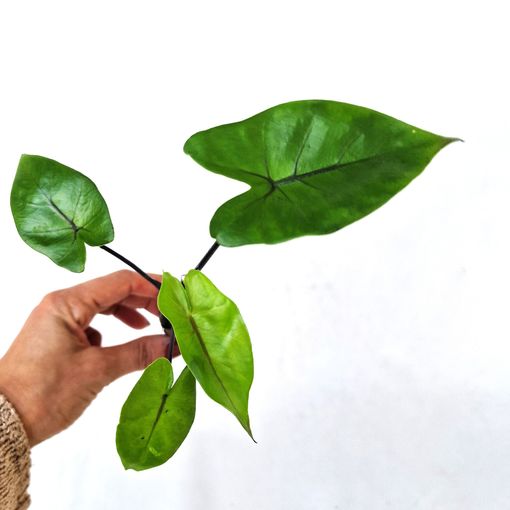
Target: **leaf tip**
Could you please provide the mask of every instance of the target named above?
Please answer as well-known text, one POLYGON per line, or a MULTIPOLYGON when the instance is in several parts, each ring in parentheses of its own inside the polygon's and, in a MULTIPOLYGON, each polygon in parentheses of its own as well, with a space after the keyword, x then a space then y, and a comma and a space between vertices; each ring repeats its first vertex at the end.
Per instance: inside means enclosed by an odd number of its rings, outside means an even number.
POLYGON ((445 146, 455 142, 458 142, 465 143, 465 140, 462 139, 457 137, 448 137, 446 138, 445 139, 445 146))
POLYGON ((246 420, 247 421, 239 419, 239 417, 238 417, 239 421, 244 429, 255 444, 259 444, 258 443, 255 439, 252 432, 250 422, 248 417, 246 420))

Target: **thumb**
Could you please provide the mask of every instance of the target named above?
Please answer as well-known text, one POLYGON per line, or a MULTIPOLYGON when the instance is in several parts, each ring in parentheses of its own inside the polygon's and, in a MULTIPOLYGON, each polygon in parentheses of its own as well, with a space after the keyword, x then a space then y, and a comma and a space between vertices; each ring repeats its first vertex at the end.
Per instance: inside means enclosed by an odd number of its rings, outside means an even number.
POLYGON ((122 376, 137 370, 142 370, 156 359, 167 355, 169 341, 169 337, 165 335, 152 335, 145 336, 127 343, 101 349, 106 366, 106 378, 105 385, 110 383, 122 376))

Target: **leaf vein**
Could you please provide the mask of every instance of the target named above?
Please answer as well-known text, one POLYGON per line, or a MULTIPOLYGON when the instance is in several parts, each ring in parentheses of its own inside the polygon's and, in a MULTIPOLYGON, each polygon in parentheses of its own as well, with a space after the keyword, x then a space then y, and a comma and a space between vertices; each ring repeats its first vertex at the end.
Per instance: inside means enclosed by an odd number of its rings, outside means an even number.
POLYGON ((190 322, 199 342, 199 344, 210 366, 214 376, 217 380, 229 402, 234 410, 237 417, 240 418, 240 413, 229 394, 214 365, 212 359, 198 327, 193 316, 194 315, 189 314, 190 322))
POLYGON ((303 140, 296 156, 294 163, 293 175, 296 176, 297 174, 298 167, 303 151, 310 136, 312 131, 313 122, 313 118, 312 118, 307 128, 307 130, 303 138, 303 140))

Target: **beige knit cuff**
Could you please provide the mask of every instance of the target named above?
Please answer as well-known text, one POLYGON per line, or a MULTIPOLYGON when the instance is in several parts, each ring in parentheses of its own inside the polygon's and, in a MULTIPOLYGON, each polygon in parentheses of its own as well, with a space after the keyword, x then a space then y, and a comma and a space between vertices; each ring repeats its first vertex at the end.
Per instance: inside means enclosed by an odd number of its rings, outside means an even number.
POLYGON ((25 510, 30 504, 30 499, 28 493, 30 461, 30 449, 28 439, 21 420, 13 407, 4 396, 0 394, 0 509, 5 510, 25 510))

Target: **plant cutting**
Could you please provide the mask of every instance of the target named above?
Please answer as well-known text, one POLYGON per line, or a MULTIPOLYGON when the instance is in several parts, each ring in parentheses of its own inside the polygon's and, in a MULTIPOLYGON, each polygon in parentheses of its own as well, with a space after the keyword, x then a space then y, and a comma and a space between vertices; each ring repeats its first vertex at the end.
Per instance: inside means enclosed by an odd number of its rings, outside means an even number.
POLYGON ((218 208, 210 222, 210 233, 214 243, 198 264, 180 280, 164 271, 161 283, 150 276, 138 266, 108 246, 114 240, 114 230, 106 202, 93 181, 78 171, 45 157, 25 155, 21 158, 11 191, 11 207, 17 230, 25 242, 60 266, 74 272, 84 271, 87 245, 99 247, 123 261, 159 289, 158 300, 162 326, 170 338, 168 357, 158 359, 146 368, 122 407, 116 438, 117 449, 125 469, 143 470, 163 464, 176 452, 186 437, 194 421, 196 400, 196 380, 209 397, 231 412, 249 436, 253 438, 248 411, 249 394, 254 374, 251 343, 247 328, 235 303, 221 292, 201 271, 220 246, 233 247, 256 243, 275 244, 302 236, 332 233, 366 216, 381 206, 419 175, 435 155, 444 147, 457 139, 436 135, 367 108, 331 101, 309 100, 281 104, 242 121, 216 127, 193 134, 184 145, 184 152, 206 169, 249 184, 249 190, 229 200, 218 208), (172 356, 174 341, 178 345, 186 366, 174 382, 172 356))

